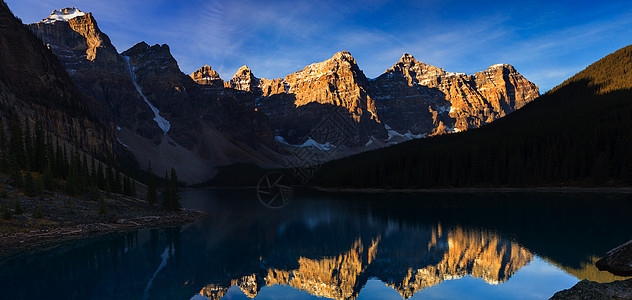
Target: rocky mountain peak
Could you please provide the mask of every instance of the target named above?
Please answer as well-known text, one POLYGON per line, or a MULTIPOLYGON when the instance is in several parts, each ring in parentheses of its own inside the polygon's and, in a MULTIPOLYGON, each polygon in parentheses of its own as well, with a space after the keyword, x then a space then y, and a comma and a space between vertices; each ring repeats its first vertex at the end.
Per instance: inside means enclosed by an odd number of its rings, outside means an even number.
POLYGON ((129 56, 131 56, 124 53, 131 53, 136 54, 154 52, 165 52, 163 51, 169 52, 169 48, 167 44, 162 45, 156 44, 152 46, 148 45, 145 41, 140 41, 142 42, 137 43, 134 45, 129 49, 123 52, 124 55, 129 56))
POLYGON ((497 64, 473 75, 462 73, 447 72, 443 69, 419 61, 409 54, 405 52, 398 62, 375 80, 371 95, 376 100, 381 120, 388 124, 392 129, 399 132, 411 129, 411 133, 433 135, 461 131, 477 127, 504 116, 539 96, 538 88, 519 74, 510 64, 497 64), (391 112, 401 109, 408 112, 417 111, 407 119, 396 113, 391 112))
POLYGON ((219 74, 208 65, 206 65, 191 74, 190 77, 197 83, 201 85, 210 85, 220 87, 224 87, 223 82, 220 77, 219 74))
POLYGON ((251 70, 249 69, 247 65, 243 65, 245 66, 240 67, 231 80, 226 83, 226 87, 244 91, 248 91, 253 92, 258 89, 259 79, 255 77, 251 70))
POLYGON ((151 46, 143 41, 136 44, 131 48, 123 52, 122 56, 129 57, 129 61, 135 70, 144 69, 154 75, 159 73, 164 74, 170 74, 169 76, 179 77, 182 75, 176 60, 171 54, 169 46, 165 44, 161 45, 157 44, 151 46))
POLYGON ((364 75, 358 66, 356 61, 350 53, 346 51, 342 51, 334 54, 331 58, 326 60, 322 62, 312 64, 308 66, 299 72, 309 71, 318 69, 319 70, 328 69, 326 70, 334 71, 339 68, 347 68, 351 69, 358 74, 362 73, 362 78, 364 75))
POLYGON ((130 49, 130 50, 135 48, 140 49, 145 49, 149 48, 149 45, 144 41, 140 41, 142 42, 139 42, 133 45, 130 49))
POLYGON ((408 53, 404 53, 398 62, 398 63, 402 63, 407 64, 417 62, 414 57, 414 56, 408 53))
POLYGON ((246 75, 252 75, 252 72, 247 65, 242 65, 244 66, 240 67, 234 76, 235 77, 246 75))
POLYGON ((487 72, 495 72, 500 71, 504 73, 517 73, 517 72, 513 66, 509 64, 496 64, 489 67, 484 71, 487 72))
POLYGON ((419 77, 432 76, 441 76, 447 74, 442 68, 438 68, 434 66, 426 64, 415 59, 413 55, 406 53, 404 53, 398 62, 390 69, 386 70, 386 74, 391 73, 397 73, 402 75, 410 79, 409 81, 411 84, 414 82, 413 78, 422 79, 419 77))
MULTIPOLYGON (((263 97, 268 99, 260 100, 261 106, 257 108, 267 113, 274 119, 281 115, 285 116, 276 120, 289 118, 300 121, 294 126, 295 130, 287 131, 283 130, 278 133, 289 141, 303 143, 311 137, 303 135, 310 132, 306 119, 311 118, 316 124, 325 118, 322 114, 327 114, 326 109, 330 109, 343 119, 349 122, 349 130, 345 129, 345 143, 349 146, 353 146, 360 141, 366 142, 366 132, 371 134, 380 135, 380 130, 374 102, 368 95, 366 89, 368 80, 349 52, 343 51, 335 54, 327 60, 309 65, 302 69, 283 78, 270 80, 261 78, 259 86, 263 97), (296 119, 295 108, 307 112, 300 118, 296 119)), ((316 138, 316 141, 323 144, 332 141, 316 138)))
POLYGON ((58 21, 66 22, 73 18, 86 15, 87 14, 74 7, 68 7, 58 10, 54 10, 49 17, 39 22, 41 23, 50 24, 54 23, 58 21))
POLYGON ((144 42, 141 42, 136 44, 131 48, 123 52, 122 55, 125 56, 130 57, 135 68, 142 68, 157 69, 156 72, 164 72, 177 74, 181 73, 177 62, 170 52, 169 46, 165 44, 161 45, 157 44, 151 46, 144 42))
POLYGON ((338 52, 330 59, 334 60, 338 60, 347 61, 355 63, 355 60, 351 54, 347 51, 342 51, 338 52))
POLYGON ((54 53, 60 57, 62 64, 67 65, 75 64, 78 68, 81 61, 86 60, 103 64, 111 64, 116 62, 118 58, 118 54, 115 48, 112 44, 108 36, 101 31, 91 13, 85 13, 73 7, 53 11, 49 17, 37 23, 27 25, 54 53), (63 50, 64 53, 59 52, 63 50))

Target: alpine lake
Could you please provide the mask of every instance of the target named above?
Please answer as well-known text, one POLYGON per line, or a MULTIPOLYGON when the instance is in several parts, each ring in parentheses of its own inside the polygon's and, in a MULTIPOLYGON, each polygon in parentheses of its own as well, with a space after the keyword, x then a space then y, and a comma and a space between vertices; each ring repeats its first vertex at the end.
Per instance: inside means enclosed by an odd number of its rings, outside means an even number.
POLYGON ((283 205, 271 207, 264 205, 255 189, 189 189, 181 191, 183 207, 207 211, 209 216, 184 226, 141 230, 94 237, 0 259, 0 298, 5 299, 369 299, 547 299, 558 291, 570 288, 582 279, 603 282, 625 279, 596 269, 593 263, 608 251, 632 238, 632 194, 514 192, 341 194, 316 192, 311 190, 294 190, 292 200, 283 205))

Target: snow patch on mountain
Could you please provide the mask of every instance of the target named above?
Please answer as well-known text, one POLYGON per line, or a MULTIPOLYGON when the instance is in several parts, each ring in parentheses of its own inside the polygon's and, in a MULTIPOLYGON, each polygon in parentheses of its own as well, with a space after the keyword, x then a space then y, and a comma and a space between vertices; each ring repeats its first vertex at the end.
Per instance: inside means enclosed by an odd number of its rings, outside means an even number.
POLYGON ((163 117, 159 115, 159 111, 156 107, 151 104, 142 92, 140 87, 136 81, 134 70, 129 61, 131 59, 127 56, 123 56, 128 66, 128 68, 133 84, 140 95, 149 106, 152 111, 153 111, 155 116, 154 120, 162 130, 165 135, 166 135, 170 128, 170 123, 163 117))
POLYGON ((328 151, 334 149, 335 147, 328 142, 324 144, 319 143, 314 140, 310 137, 309 139, 299 146, 300 147, 310 147, 325 151, 328 151))
POLYGON ((389 142, 395 138, 402 138, 406 140, 409 140, 423 138, 427 137, 427 134, 413 134, 409 131, 405 132, 407 133, 402 134, 392 129, 388 124, 384 124, 385 129, 387 130, 388 136, 387 140, 385 141, 389 142))
POLYGON ((508 65, 506 64, 502 64, 503 63, 499 64, 495 64, 489 67, 489 69, 494 68, 502 68, 508 65))
POLYGON ((41 21, 42 23, 49 24, 56 23, 54 22, 61 21, 66 22, 71 19, 76 18, 74 17, 84 16, 87 14, 83 12, 76 8, 72 7, 73 8, 65 8, 58 11, 54 10, 49 17, 41 21))
POLYGON ((296 146, 297 145, 292 145, 290 144, 286 141, 285 140, 282 136, 277 136, 279 135, 275 136, 275 140, 278 142, 288 145, 292 146, 296 146))
POLYGON ((118 143, 127 148, 129 148, 129 146, 121 141, 117 136, 117 139, 118 143))
POLYGON ((332 150, 336 148, 336 146, 328 142, 324 144, 319 143, 312 139, 311 137, 301 145, 294 145, 289 143, 281 136, 276 135, 275 138, 276 141, 284 144, 287 145, 295 147, 300 147, 304 148, 306 147, 315 148, 323 151, 327 151, 332 150))

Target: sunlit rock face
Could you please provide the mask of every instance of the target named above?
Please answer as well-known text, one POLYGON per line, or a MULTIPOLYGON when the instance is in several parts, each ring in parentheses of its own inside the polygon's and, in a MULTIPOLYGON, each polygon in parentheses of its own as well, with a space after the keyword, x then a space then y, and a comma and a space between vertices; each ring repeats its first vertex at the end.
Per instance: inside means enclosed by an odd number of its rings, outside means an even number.
POLYGON ((254 102, 242 101, 267 114, 279 136, 283 137, 287 141, 294 144, 301 144, 311 138, 322 144, 329 142, 336 145, 356 146, 367 142, 371 135, 386 137, 386 131, 379 123, 375 103, 367 93, 368 80, 349 52, 338 52, 331 58, 319 63, 312 64, 299 71, 282 78, 274 79, 257 78, 247 66, 241 67, 236 73, 231 80, 225 83, 225 87, 251 93, 257 98, 254 102), (332 115, 345 119, 344 123, 349 126, 339 126, 335 129, 346 138, 338 140, 309 135, 320 122, 332 115))
POLYGON ((406 53, 395 65, 372 82, 371 92, 376 102, 380 119, 398 132, 410 130, 414 134, 426 134, 433 135, 468 130, 493 121, 523 106, 539 96, 538 87, 524 78, 511 65, 499 64, 490 67, 484 71, 469 75, 462 73, 452 73, 416 60, 413 56, 406 53))
POLYGON ((65 8, 59 11, 55 11, 47 18, 37 23, 28 25, 42 40, 46 44, 50 47, 52 51, 64 55, 58 55, 63 64, 67 64, 72 62, 76 64, 80 67, 83 67, 82 59, 104 63, 114 63, 118 62, 118 54, 112 44, 108 36, 101 31, 91 13, 84 13, 75 8, 65 8))
POLYGON ((506 281, 518 270, 533 260, 533 254, 526 249, 513 242, 501 239, 494 233, 466 231, 461 228, 457 228, 448 233, 447 243, 448 247, 441 260, 438 264, 416 269, 410 268, 403 281, 390 285, 406 299, 411 297, 417 292, 427 287, 433 286, 443 281, 462 277, 467 275, 485 280, 488 284, 498 284, 506 281))
POLYGON ((377 119, 377 115, 374 101, 368 95, 365 89, 369 82, 349 52, 338 52, 331 58, 322 62, 313 64, 280 80, 261 80, 260 86, 264 97, 280 93, 290 93, 296 95, 294 103, 297 107, 313 102, 324 104, 331 104, 345 107, 353 116, 356 123, 360 121, 361 116, 367 114, 373 119, 377 119))
POLYGON ((236 72, 232 79, 225 83, 225 87, 243 91, 251 92, 255 93, 258 91, 259 79, 255 77, 251 70, 245 65, 244 65, 236 72))
POLYGON ((220 77, 218 73, 214 70, 213 70, 211 66, 205 65, 190 75, 190 76, 197 84, 211 88, 224 88, 224 81, 220 77))
POLYGON ((217 285, 213 284, 210 284, 206 286, 200 291, 200 295, 206 297, 211 300, 218 300, 222 298, 227 292, 229 288, 228 286, 217 285))
MULTIPOLYGON (((310 138, 309 131, 319 123, 313 120, 322 119, 331 114, 340 114, 350 119, 353 125, 344 134, 354 138, 345 140, 345 145, 357 149, 372 140, 378 144, 393 144, 407 140, 441 134, 459 132, 489 123, 518 109, 539 96, 538 87, 524 78, 511 65, 497 64, 473 75, 447 72, 440 68, 417 61, 412 55, 406 54, 391 68, 374 80, 367 79, 349 52, 339 52, 328 60, 310 65, 299 71, 278 79, 257 78, 250 69, 245 66, 239 69, 232 79, 224 84, 228 88, 244 92, 241 97, 251 94, 254 100, 240 101, 266 113, 270 117, 274 130, 287 141, 299 144, 310 138), (329 109, 325 111, 319 105, 338 107, 343 110, 329 109)), ((316 140, 322 144, 329 142, 336 143, 330 140, 316 140)))
POLYGON ((371 242, 370 247, 365 248, 359 239, 355 242, 351 250, 334 257, 319 259, 314 259, 300 258, 299 263, 300 267, 298 269, 289 271, 273 269, 269 269, 265 280, 267 285, 279 284, 280 285, 288 285, 301 290, 306 291, 313 295, 337 299, 354 299, 358 294, 360 289, 364 284, 362 274, 375 257, 379 238, 371 242))
POLYGON ((216 284, 207 285, 199 294, 212 299, 219 299, 232 284, 238 286, 250 297, 254 297, 263 285, 287 285, 317 296, 335 299, 355 299, 369 278, 377 278, 393 288, 407 300, 419 291, 447 280, 457 279, 467 275, 480 278, 490 284, 497 284, 507 281, 513 274, 533 260, 533 254, 516 243, 500 238, 497 234, 487 231, 467 231, 458 227, 444 234, 439 226, 432 230, 430 235, 420 241, 418 234, 408 243, 418 244, 418 248, 398 247, 379 236, 366 243, 358 239, 348 251, 335 256, 316 259, 300 257, 298 261, 299 268, 291 270, 268 268, 266 272, 246 276, 232 280, 226 280, 231 283, 222 287, 216 284))

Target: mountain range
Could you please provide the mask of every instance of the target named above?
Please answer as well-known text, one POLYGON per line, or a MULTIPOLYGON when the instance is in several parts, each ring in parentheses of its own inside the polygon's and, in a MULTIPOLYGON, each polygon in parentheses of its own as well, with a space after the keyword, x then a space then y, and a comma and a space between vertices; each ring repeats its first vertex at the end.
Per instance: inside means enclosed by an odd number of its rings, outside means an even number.
POLYGON ((412 55, 406 54, 383 74, 373 79, 366 77, 349 52, 339 52, 326 61, 312 64, 283 78, 273 79, 259 78, 245 65, 229 80, 225 81, 208 65, 189 75, 183 74, 167 45, 149 45, 142 42, 121 53, 113 46, 109 37, 100 30, 93 15, 74 8, 63 8, 39 22, 26 25, 41 41, 54 55, 65 71, 55 68, 60 77, 70 78, 69 88, 80 92, 86 100, 80 101, 103 126, 115 149, 133 154, 143 168, 150 162, 159 175, 174 167, 183 181, 191 183, 204 181, 215 175, 217 166, 239 163, 248 163, 267 168, 288 167, 299 164, 311 165, 413 139, 463 131, 484 125, 519 109, 539 96, 538 87, 519 74, 511 65, 498 64, 471 75, 452 73, 416 60, 412 55))
POLYGON ((514 113, 483 127, 457 135, 441 136, 437 138, 411 141, 387 148, 360 154, 324 164, 316 176, 316 184, 334 187, 430 188, 481 187, 586 186, 629 186, 632 182, 632 133, 629 129, 632 123, 632 44, 606 56, 514 113))

